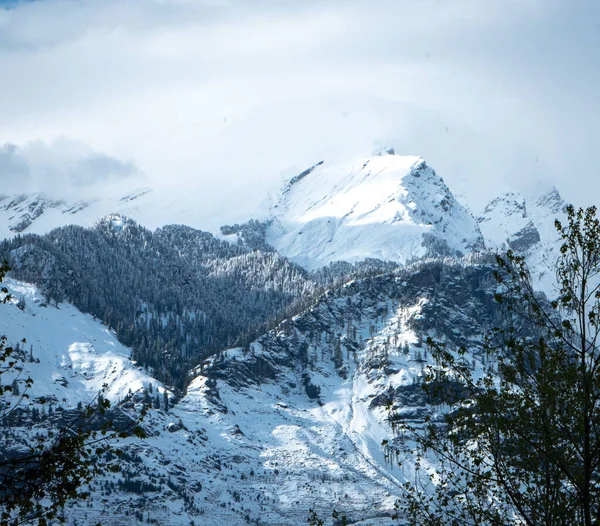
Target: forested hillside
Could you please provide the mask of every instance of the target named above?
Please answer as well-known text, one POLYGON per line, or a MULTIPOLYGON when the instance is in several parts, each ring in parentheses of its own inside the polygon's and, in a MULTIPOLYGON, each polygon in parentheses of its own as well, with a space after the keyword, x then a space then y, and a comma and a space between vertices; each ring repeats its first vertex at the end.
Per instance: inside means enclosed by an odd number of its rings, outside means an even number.
POLYGON ((51 303, 69 301, 82 311, 92 314, 115 330, 121 342, 134 349, 133 357, 156 377, 174 387, 183 389, 189 369, 215 352, 234 345, 244 345, 282 319, 310 304, 316 295, 328 287, 352 278, 391 269, 396 265, 373 260, 355 265, 338 263, 314 273, 309 273, 275 252, 253 250, 221 241, 209 233, 178 225, 166 226, 153 232, 122 216, 108 216, 89 229, 76 226, 58 228, 46 235, 17 236, 0 244, 0 253, 10 262, 14 278, 37 284, 51 303))

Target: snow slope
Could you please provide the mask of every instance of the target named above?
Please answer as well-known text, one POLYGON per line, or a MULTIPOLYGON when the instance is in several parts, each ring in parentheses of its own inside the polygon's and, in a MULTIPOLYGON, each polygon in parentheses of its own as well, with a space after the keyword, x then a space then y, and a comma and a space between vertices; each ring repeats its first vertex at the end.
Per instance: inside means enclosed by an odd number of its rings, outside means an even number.
MULTIPOLYGON (((144 440, 129 438, 123 446, 127 452, 122 474, 109 474, 90 487, 94 498, 82 504, 74 503, 67 513, 68 523, 143 524, 148 514, 160 523, 177 525, 226 523, 236 526, 260 519, 261 523, 274 525, 305 521, 311 507, 320 509, 323 516, 330 515, 332 504, 341 509, 350 500, 352 509, 367 511, 360 516, 372 516, 372 508, 389 511, 393 506, 396 483, 393 476, 384 473, 346 431, 351 420, 360 421, 346 406, 352 399, 354 379, 341 380, 331 363, 326 361, 316 367, 325 405, 305 395, 297 370, 282 367, 277 382, 248 385, 244 388, 220 381, 217 390, 213 379, 202 375, 193 381, 185 398, 168 412, 151 410, 143 422, 150 435, 144 440), (162 481, 166 486, 149 500, 129 491, 105 492, 105 484, 119 484, 124 476, 154 484, 162 481), (143 520, 134 519, 131 510, 143 510, 143 520)), ((116 401, 151 384, 161 392, 164 387, 129 360, 130 350, 119 343, 111 331, 89 315, 83 314, 70 304, 49 305, 34 286, 8 278, 4 281, 13 299, 0 307, 1 332, 7 335, 9 344, 14 345, 24 337, 25 370, 21 378, 31 377, 35 382, 28 392, 32 405, 39 396, 47 399, 50 406, 74 407, 79 401, 90 402, 107 383, 106 398, 116 401)), ((207 370, 219 362, 243 361, 243 349, 232 349, 205 363, 207 370)), ((252 353, 272 353, 256 342, 252 353)), ((252 383, 251 377, 239 376, 238 381, 252 383)), ((367 334, 366 321, 361 333, 367 334)))
POLYGON ((108 198, 84 200, 75 202, 61 199, 53 199, 43 194, 25 194, 13 196, 0 196, 0 238, 6 238, 21 233, 44 233, 54 228, 72 224, 90 226, 98 219, 114 211, 130 211, 135 213, 136 207, 149 200, 150 189, 140 189, 134 192, 122 195, 113 199, 108 198))
POLYGON ((91 316, 84 314, 68 303, 62 303, 57 306, 48 304, 34 286, 8 278, 4 283, 13 297, 9 303, 0 306, 1 333, 7 336, 9 345, 22 347, 25 354, 25 369, 20 378, 32 377, 34 383, 28 394, 33 398, 43 396, 65 407, 73 407, 80 401, 85 403, 94 399, 104 384, 109 384, 104 396, 110 400, 116 401, 125 397, 130 389, 134 392, 151 383, 164 390, 164 387, 130 360, 131 350, 119 343, 114 333, 91 316), (18 307, 19 300, 24 300, 24 310, 18 307), (19 343, 26 338, 26 344, 19 343))
MULTIPOLYGON (((278 525, 304 523, 311 507, 326 519, 334 508, 345 512, 353 522, 392 513, 394 501, 402 495, 401 484, 414 476, 410 459, 404 459, 402 470, 387 460, 381 442, 393 439, 387 406, 390 401, 412 419, 435 415, 436 409, 427 404, 419 385, 428 358, 422 342, 429 333, 445 339, 451 344, 466 344, 475 368, 482 369, 481 330, 493 315, 491 267, 465 268, 434 263, 400 273, 351 283, 339 291, 326 294, 310 310, 285 322, 247 347, 230 349, 206 361, 189 387, 187 395, 171 413, 187 427, 171 435, 171 448, 185 453, 185 480, 192 485, 203 484, 204 490, 195 496, 204 513, 202 524, 229 523, 238 526, 245 522, 278 525), (197 429, 205 438, 201 448, 189 449, 184 442, 197 433, 197 429)), ((161 518, 158 500, 150 515, 161 518)), ((170 517, 171 524, 184 524, 185 518, 170 517)), ((377 524, 394 524, 390 519, 379 519, 377 524)), ((164 448, 163 455, 173 458, 164 448)))
POLYGON ((440 177, 421 158, 395 155, 391 151, 387 154, 357 159, 352 162, 332 165, 321 162, 292 179, 285 185, 271 211, 273 218, 266 240, 281 253, 303 266, 313 269, 337 260, 355 262, 370 257, 402 263, 430 254, 452 254, 465 253, 483 248, 483 241, 477 222, 466 209, 461 206, 440 177))

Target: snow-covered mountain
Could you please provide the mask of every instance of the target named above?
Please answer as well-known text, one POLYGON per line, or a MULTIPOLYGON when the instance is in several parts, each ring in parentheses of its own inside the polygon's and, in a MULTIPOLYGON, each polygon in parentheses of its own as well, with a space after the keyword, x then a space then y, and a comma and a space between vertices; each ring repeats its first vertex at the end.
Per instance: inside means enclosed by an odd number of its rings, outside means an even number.
POLYGON ((559 254, 560 239, 554 225, 556 219, 563 221, 565 217, 566 202, 562 199, 557 189, 553 188, 549 191, 533 197, 525 197, 516 193, 508 193, 498 197, 490 202, 478 218, 480 228, 488 248, 501 251, 509 249, 525 257, 537 287, 551 296, 555 291, 555 263, 559 254))
MULTIPOLYGON (((423 340, 433 333, 452 345, 468 347, 475 368, 483 366, 480 335, 494 315, 493 282, 490 264, 473 260, 461 263, 420 263, 399 272, 353 282, 323 295, 308 311, 288 320, 243 348, 229 349, 215 355, 200 365, 185 397, 167 412, 152 409, 143 423, 150 435, 146 440, 127 439, 122 473, 108 475, 92 484, 93 499, 68 509, 69 524, 100 521, 112 524, 142 524, 149 516, 160 523, 177 525, 200 524, 249 524, 280 525, 306 522, 310 507, 326 518, 336 508, 355 520, 380 517, 378 524, 393 524, 382 519, 393 511, 394 501, 402 495, 401 483, 411 476, 410 461, 402 470, 388 462, 381 441, 394 438, 388 422, 390 403, 417 419, 436 415, 439 409, 429 404, 418 386, 429 358, 423 340)), ((7 306, 13 332, 34 334, 34 357, 39 346, 40 363, 26 366, 45 368, 50 373, 35 375, 39 396, 46 390, 72 402, 81 394, 80 383, 86 394, 121 367, 132 375, 127 383, 132 389, 160 383, 137 370, 127 359, 127 352, 101 324, 66 304, 44 307, 33 287, 11 280, 10 287, 17 296, 25 295, 25 310, 21 310, 14 304, 7 306), (63 377, 56 385, 47 379, 63 377)))
MULTIPOLYGON (((262 516, 265 523, 286 524, 301 522, 310 507, 318 509, 324 517, 334 508, 345 511, 354 521, 392 512, 393 501, 402 495, 401 484, 411 477, 410 459, 402 470, 388 462, 382 449, 383 439, 394 440, 388 421, 390 402, 416 420, 435 415, 439 409, 429 404, 419 386, 428 357, 423 342, 427 335, 435 334, 452 345, 468 347, 474 367, 482 368, 481 332, 494 316, 493 283, 490 266, 482 264, 473 265, 426 263, 389 275, 353 282, 324 296, 306 312, 285 322, 244 349, 231 349, 205 362, 180 407, 194 411, 202 410, 220 425, 228 425, 249 465, 261 464, 255 471, 271 471, 271 484, 260 482, 274 498, 268 509, 279 514, 279 519, 262 516)), ((245 486, 254 484, 250 478, 245 486)))
POLYGON ((287 182, 269 212, 256 220, 223 228, 224 240, 179 224, 151 231, 130 220, 112 212, 127 214, 152 227, 181 220, 199 221, 193 208, 162 196, 147 189, 124 196, 75 203, 34 195, 0 199, 0 236, 45 231, 68 223, 91 227, 59 229, 46 236, 20 238, 1 244, 17 276, 37 283, 51 301, 34 286, 10 278, 7 282, 14 301, 0 307, 0 330, 13 344, 26 337, 21 356, 33 381, 31 404, 43 396, 53 405, 68 407, 92 400, 105 382, 109 399, 133 406, 152 389, 163 392, 167 387, 131 360, 132 351, 117 340, 126 338, 158 377, 188 388, 174 407, 153 408, 144 420, 148 439, 126 439, 122 474, 109 473, 91 485, 92 500, 69 508, 68 523, 143 524, 150 518, 160 524, 249 524, 282 525, 306 522, 310 507, 326 518, 336 508, 356 521, 365 519, 387 526, 396 499, 402 496, 402 484, 414 475, 409 457, 400 469, 390 464, 382 445, 384 439, 394 444, 389 408, 416 421, 439 416, 441 409, 429 403, 419 385, 429 359, 423 340, 432 335, 451 346, 466 348, 474 371, 483 367, 482 336, 500 320, 494 301, 493 256, 480 250, 511 248, 526 257, 538 285, 550 293, 558 244, 553 219, 562 217, 565 204, 556 190, 531 199, 512 193, 494 199, 476 220, 455 198, 444 182, 421 158, 397 156, 392 151, 346 163, 320 162, 287 182), (405 265, 367 263, 363 268, 342 263, 321 269, 334 261, 358 262, 372 257, 405 265), (110 323, 116 333, 91 315, 80 312, 69 301, 110 323))
POLYGON ((272 220, 267 232, 267 241, 278 251, 306 268, 316 268, 337 260, 356 262, 368 257, 403 263, 427 255, 456 255, 484 249, 483 239, 476 220, 455 198, 442 179, 422 158, 396 155, 391 150, 383 154, 339 164, 318 163, 292 179, 285 185, 272 209, 272 220))
POLYGON ((120 214, 131 218, 148 228, 154 229, 171 224, 182 224, 192 227, 216 232, 222 224, 234 221, 245 221, 256 211, 256 202, 263 198, 248 198, 248 192, 233 191, 216 195, 211 206, 201 205, 208 191, 201 188, 174 187, 162 188, 142 187, 132 190, 115 185, 105 189, 101 195, 77 199, 67 196, 60 196, 60 189, 56 190, 58 197, 51 197, 42 193, 7 195, 0 195, 0 239, 20 234, 32 233, 43 234, 55 228, 70 225, 91 227, 100 219, 111 214, 120 214))
MULTIPOLYGON (((338 260, 354 262, 372 258, 403 263, 427 255, 452 255, 468 253, 483 248, 483 239, 477 223, 468 211, 459 204, 440 176, 420 158, 395 155, 391 152, 341 163, 321 162, 287 182, 281 190, 270 212, 265 211, 256 218, 267 222, 266 241, 283 255, 309 269, 314 269, 338 260)), ((41 194, 0 197, 0 239, 20 233, 44 233, 54 228, 72 224, 90 227, 100 218, 113 213, 125 215, 150 228, 179 223, 198 228, 206 222, 205 211, 196 207, 193 191, 156 192, 146 187, 122 196, 115 187, 114 196, 75 202, 67 199, 52 199, 41 194)), ((228 201, 231 206, 223 207, 220 217, 211 219, 208 223, 213 226, 226 224, 240 207, 235 201, 228 201)))
POLYGON ((0 196, 0 237, 4 238, 23 233, 44 233, 58 227, 74 224, 85 226, 89 226, 102 217, 114 212, 133 212, 150 206, 151 189, 142 188, 137 191, 113 198, 92 199, 80 201, 76 201, 65 199, 54 199, 40 193, 9 196, 0 196))

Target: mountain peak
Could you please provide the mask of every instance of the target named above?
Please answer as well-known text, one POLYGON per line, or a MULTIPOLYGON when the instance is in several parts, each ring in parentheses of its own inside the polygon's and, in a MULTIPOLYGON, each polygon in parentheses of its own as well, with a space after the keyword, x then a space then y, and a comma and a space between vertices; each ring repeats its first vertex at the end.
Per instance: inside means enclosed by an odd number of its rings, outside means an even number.
POLYGON ((536 198, 535 201, 536 206, 545 208, 549 210, 554 213, 563 213, 566 207, 567 203, 563 199, 556 187, 552 187, 551 189, 543 193, 536 198))
POLYGON ((27 230, 36 220, 47 212, 53 210, 60 210, 63 214, 69 212, 69 207, 65 205, 64 201, 52 199, 39 192, 31 194, 20 194, 13 196, 0 196, 0 212, 4 212, 8 216, 7 226, 10 233, 18 234, 27 230))
POLYGON ((519 194, 512 192, 507 192, 495 198, 487 204, 482 214, 478 219, 479 223, 491 220, 490 219, 490 215, 499 210, 503 215, 514 215, 525 218, 527 214, 525 199, 519 194))
POLYGON ((478 219, 487 247, 502 250, 509 248, 524 256, 533 276, 535 286, 549 295, 554 294, 555 278, 554 264, 558 254, 558 235, 554 226, 554 219, 563 219, 566 205, 557 188, 553 187, 532 197, 510 192, 502 195, 489 202, 478 219))
POLYGON ((395 155, 395 148, 384 145, 381 145, 374 150, 373 155, 376 156, 395 155))
POLYGON ((409 260, 431 254, 455 255, 484 247, 476 220, 457 201, 440 176, 420 157, 395 155, 392 150, 384 154, 359 159, 346 163, 326 163, 321 161, 290 180, 284 187, 271 211, 273 220, 267 234, 268 242, 279 251, 305 267, 316 268, 337 260, 353 262, 369 257, 404 263, 409 260))

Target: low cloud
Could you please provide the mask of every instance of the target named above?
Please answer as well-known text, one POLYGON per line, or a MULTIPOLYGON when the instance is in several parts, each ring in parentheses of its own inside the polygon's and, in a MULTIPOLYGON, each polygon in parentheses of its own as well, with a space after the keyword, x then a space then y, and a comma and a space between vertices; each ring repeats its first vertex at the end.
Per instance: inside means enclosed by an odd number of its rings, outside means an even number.
POLYGON ((121 160, 106 154, 96 152, 80 143, 62 139, 49 143, 39 141, 29 142, 19 146, 11 143, 6 143, 0 146, 0 194, 42 192, 52 196, 63 197, 74 195, 78 197, 99 192, 111 193, 109 186, 116 185, 128 187, 141 181, 141 174, 133 163, 121 160))

